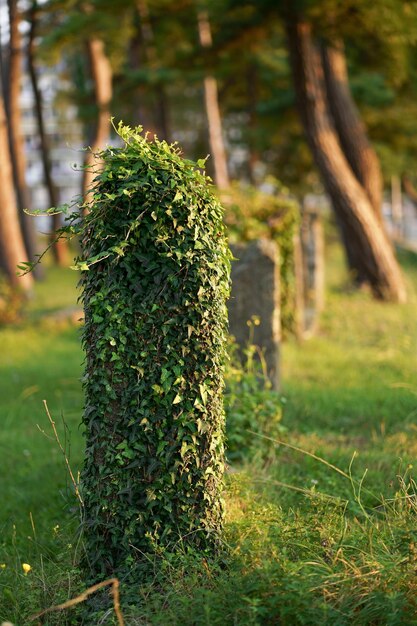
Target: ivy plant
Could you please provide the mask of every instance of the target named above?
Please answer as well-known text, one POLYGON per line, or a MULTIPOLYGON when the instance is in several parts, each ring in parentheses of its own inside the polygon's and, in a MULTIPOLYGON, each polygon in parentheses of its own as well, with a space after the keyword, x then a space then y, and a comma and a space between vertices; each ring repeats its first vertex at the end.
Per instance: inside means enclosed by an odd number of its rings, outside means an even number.
POLYGON ((296 325, 295 314, 295 280, 294 237, 299 227, 300 217, 300 208, 296 200, 290 196, 287 190, 275 179, 271 177, 266 181, 268 193, 252 186, 235 183, 221 195, 222 202, 226 209, 225 215, 228 237, 232 243, 248 242, 261 237, 271 239, 277 243, 280 254, 281 323, 284 334, 294 333, 296 325))
POLYGON ((84 503, 84 541, 93 579, 116 573, 122 579, 137 577, 160 551, 195 550, 211 555, 218 545, 223 520, 222 477, 224 466, 224 413, 222 397, 227 334, 226 301, 229 293, 230 255, 225 236, 222 207, 210 190, 209 181, 201 171, 205 161, 192 162, 182 158, 178 147, 156 140, 148 141, 141 131, 119 124, 117 131, 124 145, 108 148, 98 155, 102 164, 87 206, 79 208, 86 216, 74 213, 68 218, 67 232, 80 234, 82 254, 76 265, 82 270, 81 285, 85 316, 83 343, 86 355, 84 424, 86 436, 85 461, 81 476, 81 490, 84 503))

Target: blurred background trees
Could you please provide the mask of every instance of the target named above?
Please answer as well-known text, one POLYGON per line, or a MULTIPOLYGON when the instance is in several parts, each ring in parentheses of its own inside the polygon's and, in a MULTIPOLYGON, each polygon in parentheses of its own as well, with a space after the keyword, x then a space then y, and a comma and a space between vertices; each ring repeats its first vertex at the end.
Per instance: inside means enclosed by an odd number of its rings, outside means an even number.
MULTIPOLYGON (((402 188, 413 197, 417 151, 417 77, 414 59, 417 35, 417 4, 390 0, 340 2, 331 0, 145 0, 2 0, 1 23, 2 95, 8 131, 2 134, 1 189, 1 265, 8 280, 17 283, 13 267, 20 261, 32 260, 43 245, 23 209, 48 207, 71 201, 74 195, 85 198, 100 164, 95 161, 93 152, 114 140, 110 119, 112 115, 130 125, 141 124, 149 134, 180 143, 186 156, 197 158, 210 154, 206 168, 223 194, 234 180, 266 192, 265 180, 272 175, 290 190, 291 199, 301 202, 306 193, 330 199, 352 277, 357 284, 368 284, 378 298, 403 302, 406 291, 386 225, 396 217, 390 194, 402 188)), ((68 253, 62 241, 54 246, 55 262, 67 264, 68 253)), ((31 278, 17 280, 22 287, 30 289, 31 278)), ((59 215, 48 227, 50 232, 60 226, 59 215)), ((275 184, 273 194, 289 195, 275 184)))

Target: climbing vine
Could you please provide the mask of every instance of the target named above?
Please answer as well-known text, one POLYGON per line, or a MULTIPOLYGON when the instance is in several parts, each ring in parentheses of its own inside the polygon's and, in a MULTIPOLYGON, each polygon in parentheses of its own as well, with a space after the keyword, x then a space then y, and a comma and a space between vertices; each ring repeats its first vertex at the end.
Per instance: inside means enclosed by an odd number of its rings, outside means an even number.
POLYGON ((68 218, 67 231, 81 234, 82 255, 76 264, 82 271, 81 284, 85 315, 83 343, 86 352, 84 421, 86 436, 86 455, 80 483, 84 502, 84 535, 87 557, 94 578, 116 572, 119 577, 134 577, 137 571, 149 566, 149 556, 164 550, 196 549, 209 554, 217 547, 223 519, 222 493, 224 417, 222 398, 227 321, 226 301, 229 290, 230 255, 224 234, 220 201, 214 198, 201 171, 205 161, 192 162, 181 158, 178 148, 156 140, 149 142, 139 128, 133 130, 121 124, 116 128, 124 146, 108 148, 99 155, 103 166, 95 181, 94 191, 84 221, 75 213, 68 218))
POLYGON ((228 236, 232 243, 249 241, 262 237, 275 240, 278 245, 280 253, 281 301, 281 323, 284 332, 294 332, 295 326, 295 286, 294 263, 294 238, 300 219, 300 212, 299 205, 274 178, 268 181, 268 193, 252 186, 235 184, 222 193, 221 199, 225 209, 225 220, 228 236))

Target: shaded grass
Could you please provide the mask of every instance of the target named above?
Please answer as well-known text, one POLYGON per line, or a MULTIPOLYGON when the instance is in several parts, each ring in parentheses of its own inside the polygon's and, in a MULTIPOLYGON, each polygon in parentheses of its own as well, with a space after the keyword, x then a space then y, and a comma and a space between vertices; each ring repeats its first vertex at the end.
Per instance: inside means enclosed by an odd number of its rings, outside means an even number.
MULTIPOLYGON (((224 555, 210 563, 186 554, 181 558, 166 554, 156 559, 154 576, 137 589, 122 589, 127 624, 190 624, 223 625, 246 624, 417 625, 417 499, 412 466, 417 456, 416 305, 417 264, 415 255, 402 255, 411 295, 409 304, 398 306, 373 302, 366 293, 351 293, 341 285, 345 279, 340 249, 329 247, 328 301, 319 336, 302 344, 288 342, 283 349, 283 445, 258 437, 259 444, 253 455, 227 475, 227 518, 224 555)), ((46 398, 63 437, 64 429, 59 417, 62 410, 71 433, 73 471, 79 470, 82 454, 82 435, 78 428, 82 406, 80 377, 82 356, 76 327, 44 321, 44 313, 74 304, 74 276, 57 273, 51 282, 39 286, 39 298, 33 302, 27 320, 17 328, 1 329, 0 388, 2 401, 0 434, 2 501, 0 512, 0 562, 8 566, 0 571, 0 618, 26 625, 28 613, 67 599, 83 589, 76 567, 76 502, 69 489, 64 464, 55 442, 41 433, 36 424, 50 434, 41 399, 46 398), (21 562, 31 563, 34 570, 24 577, 21 562), (33 513, 36 537, 28 514, 33 513)), ((49 616, 46 624, 91 624, 76 611, 49 616)), ((114 624, 111 611, 103 611, 93 623, 114 624)))

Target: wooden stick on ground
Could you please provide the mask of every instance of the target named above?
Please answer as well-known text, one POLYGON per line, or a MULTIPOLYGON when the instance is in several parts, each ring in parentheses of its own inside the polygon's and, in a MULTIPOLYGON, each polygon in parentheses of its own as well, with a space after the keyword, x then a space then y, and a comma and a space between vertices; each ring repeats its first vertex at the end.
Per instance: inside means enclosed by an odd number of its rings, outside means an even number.
POLYGON ((85 601, 92 594, 110 584, 112 587, 111 593, 113 597, 113 604, 118 623, 118 626, 125 626, 124 619, 120 607, 119 584, 119 580, 116 578, 111 578, 90 587, 86 590, 76 597, 61 604, 49 608, 30 616, 30 620, 32 621, 42 616, 47 613, 54 611, 63 610, 69 608, 85 601))

